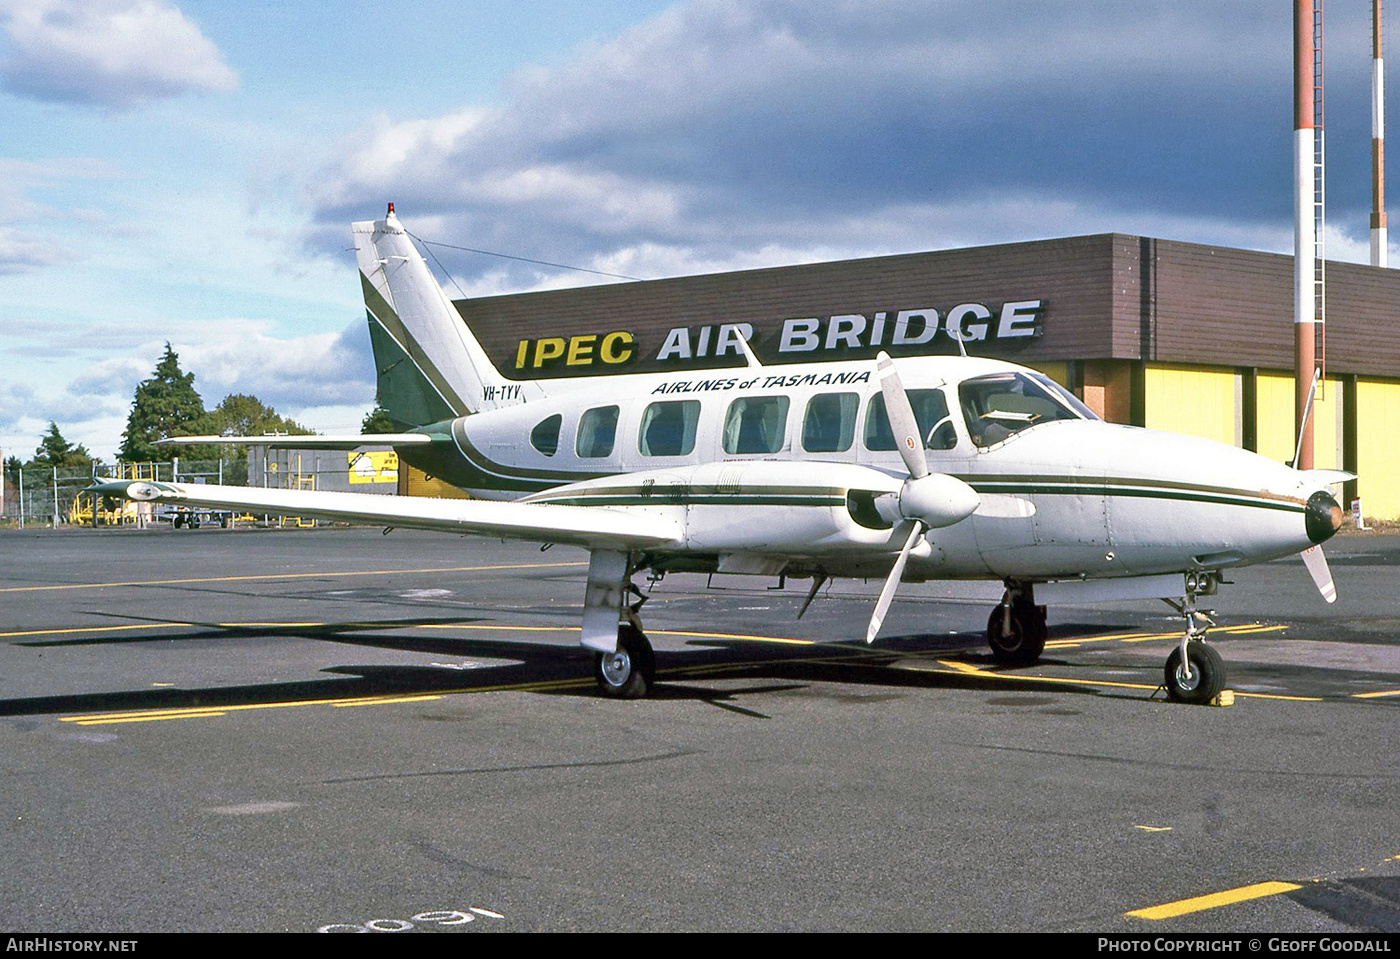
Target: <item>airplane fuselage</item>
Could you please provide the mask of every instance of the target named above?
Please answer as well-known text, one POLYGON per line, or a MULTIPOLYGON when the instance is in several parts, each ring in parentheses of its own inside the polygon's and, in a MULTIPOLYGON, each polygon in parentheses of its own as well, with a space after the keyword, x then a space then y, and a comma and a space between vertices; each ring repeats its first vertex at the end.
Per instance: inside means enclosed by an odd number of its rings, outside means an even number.
MULTIPOLYGON (((408 462, 484 498, 649 510, 687 529, 683 546, 651 556, 655 567, 767 572, 820 570, 832 576, 883 576, 909 529, 888 507, 906 470, 886 431, 879 385, 871 361, 838 362, 546 381, 548 395, 435 424, 422 430, 439 438, 432 446, 401 451, 408 462)), ((1257 454, 1199 438, 1104 423, 1035 371, 996 360, 962 357, 915 357, 897 361, 905 384, 939 422, 925 452, 930 470, 963 479, 983 498, 982 506, 963 522, 930 532, 910 556, 904 578, 1098 579, 1242 565, 1296 553, 1319 540, 1307 505, 1319 482, 1257 454), (1000 407, 977 417, 991 391, 1000 407)))

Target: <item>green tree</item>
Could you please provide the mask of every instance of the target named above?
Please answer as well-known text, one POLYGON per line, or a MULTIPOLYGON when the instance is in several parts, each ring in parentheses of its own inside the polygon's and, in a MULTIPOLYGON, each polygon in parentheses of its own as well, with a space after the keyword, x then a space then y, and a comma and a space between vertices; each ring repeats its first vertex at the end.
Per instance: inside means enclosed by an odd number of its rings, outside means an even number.
POLYGON ((194 373, 185 373, 180 369, 178 357, 167 341, 164 355, 156 366, 152 376, 138 384, 118 457, 129 462, 140 462, 172 459, 180 450, 175 447, 154 445, 156 441, 174 435, 191 432, 187 427, 205 415, 203 401, 193 387, 194 373))
POLYGON ((29 464, 30 467, 59 468, 90 468, 95 460, 82 444, 74 446, 63 437, 56 423, 50 422, 48 429, 29 464))
MULTIPOLYGON (((290 418, 278 414, 275 409, 262 403, 257 397, 246 394, 230 394, 206 414, 180 428, 175 435, 259 436, 269 434, 305 435, 313 432, 290 418)), ((242 485, 246 482, 248 446, 212 445, 178 446, 182 462, 222 460, 227 464, 223 471, 225 484, 242 485)))
POLYGON ((393 421, 377 400, 375 407, 362 421, 361 434, 377 434, 398 432, 393 421))
POLYGON ((256 436, 268 433, 286 433, 296 435, 309 435, 312 431, 291 419, 278 414, 274 408, 265 405, 257 397, 245 394, 230 394, 223 399, 218 406, 207 415, 208 430, 201 428, 198 432, 231 436, 256 436))

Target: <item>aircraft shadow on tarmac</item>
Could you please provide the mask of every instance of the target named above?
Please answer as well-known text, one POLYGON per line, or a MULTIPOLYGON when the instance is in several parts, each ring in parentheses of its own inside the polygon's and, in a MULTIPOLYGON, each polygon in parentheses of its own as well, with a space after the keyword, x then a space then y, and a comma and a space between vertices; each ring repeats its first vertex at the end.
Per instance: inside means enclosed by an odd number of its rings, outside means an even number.
MULTIPOLYGON (((513 686, 546 695, 597 696, 592 680, 592 653, 578 646, 497 639, 402 635, 397 629, 472 625, 480 619, 458 617, 280 626, 192 624, 187 629, 137 638, 130 635, 30 641, 15 645, 43 647, 257 638, 306 638, 352 646, 465 659, 464 663, 410 664, 344 664, 322 667, 323 679, 198 688, 162 688, 0 699, 0 716, 227 707, 363 697, 446 694, 513 686)), ((656 649, 658 678, 651 701, 695 700, 762 719, 765 714, 736 702, 746 695, 801 690, 818 683, 854 687, 860 692, 839 695, 867 702, 871 690, 972 689, 1033 695, 1044 692, 1016 677, 1017 670, 996 668, 979 633, 892 636, 873 647, 857 642, 777 647, 717 637, 692 639, 683 650, 656 649), (721 690, 696 684, 698 680, 751 679, 755 685, 721 690), (964 672, 938 664, 940 658, 957 660, 977 670, 964 672), (915 657, 931 668, 890 668, 915 657)), ((1112 696, 1116 693, 1067 680, 1056 683, 1055 692, 1112 696)), ((1079 635, 1115 627, 1072 627, 1079 635)), ((1071 666, 1070 662, 1043 658, 1040 665, 1071 666)))

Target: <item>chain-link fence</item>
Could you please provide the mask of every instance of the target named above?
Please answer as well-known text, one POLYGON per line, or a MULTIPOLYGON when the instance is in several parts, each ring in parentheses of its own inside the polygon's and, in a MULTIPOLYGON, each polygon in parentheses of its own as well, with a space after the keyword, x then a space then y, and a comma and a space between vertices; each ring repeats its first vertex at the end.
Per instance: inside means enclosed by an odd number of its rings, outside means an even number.
POLYGON ((180 461, 176 463, 96 464, 89 468, 35 467, 3 471, 3 507, 0 511, 0 523, 19 527, 37 526, 56 527, 67 524, 94 525, 116 525, 138 521, 137 504, 98 497, 83 492, 97 480, 109 478, 146 479, 165 481, 218 483, 224 485, 247 485, 246 461, 224 459, 211 461, 180 461))

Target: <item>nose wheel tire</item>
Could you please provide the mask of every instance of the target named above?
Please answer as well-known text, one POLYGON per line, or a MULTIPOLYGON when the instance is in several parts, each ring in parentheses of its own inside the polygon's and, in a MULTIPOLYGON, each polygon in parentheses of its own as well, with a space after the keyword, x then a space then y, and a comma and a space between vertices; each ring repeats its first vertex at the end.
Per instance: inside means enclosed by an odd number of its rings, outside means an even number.
POLYGON ((1010 605, 1009 624, 1005 603, 994 608, 988 622, 987 638, 994 658, 1000 666, 1027 666, 1036 663, 1043 652, 1047 634, 1045 607, 1026 602, 1017 602, 1010 605))
POLYGON ((1198 704, 1206 704, 1214 700, 1225 687, 1226 671, 1223 661, 1216 650, 1202 642, 1192 641, 1187 644, 1187 659, 1183 665, 1180 647, 1174 649, 1166 661, 1164 672, 1164 684, 1170 699, 1180 702, 1198 704))
POLYGON ((633 699, 646 696, 655 683, 655 665, 652 647, 643 633, 632 625, 623 625, 619 627, 617 650, 611 653, 595 653, 595 676, 601 693, 610 698, 633 699))

